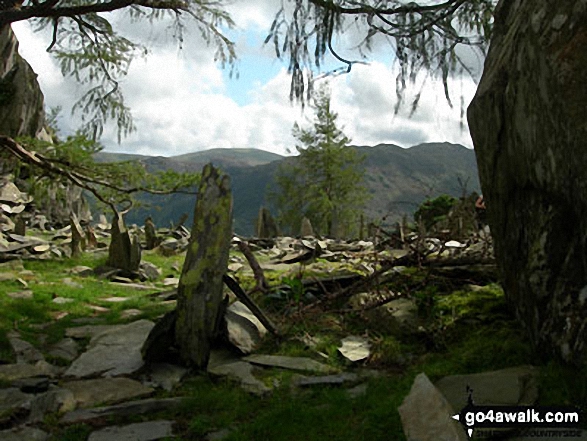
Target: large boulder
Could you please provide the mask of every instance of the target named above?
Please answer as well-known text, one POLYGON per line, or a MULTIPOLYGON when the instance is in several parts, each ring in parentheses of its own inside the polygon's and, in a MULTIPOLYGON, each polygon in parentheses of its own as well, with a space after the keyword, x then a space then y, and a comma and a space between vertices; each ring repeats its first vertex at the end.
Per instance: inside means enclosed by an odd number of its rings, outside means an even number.
POLYGON ((582 364, 585 360, 587 337, 587 190, 587 127, 585 116, 587 93, 583 78, 587 65, 587 2, 570 0, 547 2, 540 0, 514 1, 501 0, 496 9, 494 30, 482 77, 476 94, 468 110, 468 118, 477 157, 481 184, 487 205, 488 222, 491 228, 506 295, 529 333, 535 346, 544 352, 557 354, 567 361, 582 364))
POLYGON ((18 41, 9 25, 0 29, 0 134, 13 137, 25 135, 49 140, 50 138, 45 129, 44 98, 37 81, 37 76, 30 66, 18 53, 18 41))

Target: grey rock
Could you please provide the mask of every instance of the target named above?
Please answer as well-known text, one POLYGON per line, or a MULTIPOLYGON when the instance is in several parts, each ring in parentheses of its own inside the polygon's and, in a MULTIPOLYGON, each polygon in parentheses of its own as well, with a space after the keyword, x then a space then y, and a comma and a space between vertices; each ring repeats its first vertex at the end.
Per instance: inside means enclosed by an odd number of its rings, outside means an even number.
POLYGON ((84 380, 65 382, 62 385, 63 388, 69 390, 73 393, 75 400, 79 407, 90 407, 99 403, 109 404, 140 397, 144 397, 150 395, 154 389, 145 386, 138 381, 127 378, 100 378, 98 379, 84 380))
POLYGON ((35 423, 42 422, 47 413, 62 413, 75 410, 77 404, 73 393, 70 390, 56 387, 46 392, 35 396, 31 403, 31 411, 27 421, 30 423, 35 423))
POLYGON ((9 297, 15 299, 21 299, 28 300, 33 299, 34 295, 33 291, 31 290, 25 290, 21 291, 15 292, 10 292, 6 294, 9 297))
POLYGON ((0 431, 0 439, 3 441, 45 441, 49 439, 49 434, 37 428, 29 427, 24 426, 9 430, 0 431))
POLYGON ((319 373, 330 373, 336 371, 336 369, 329 366, 306 357, 295 357, 272 355, 254 354, 245 357, 242 359, 254 364, 281 368, 295 370, 307 371, 319 373))
POLYGON ((72 338, 79 339, 88 337, 92 337, 107 330, 117 329, 111 325, 86 325, 82 326, 71 328, 66 329, 65 335, 72 338))
POLYGON ((360 361, 365 359, 369 357, 370 353, 370 343, 366 338, 358 336, 348 336, 341 341, 342 345, 337 349, 344 357, 352 362, 360 361))
POLYGON ((54 297, 56 298, 52 299, 52 302, 56 304, 65 304, 70 303, 75 301, 74 299, 61 297, 54 297))
POLYGON ((140 369, 144 365, 141 353, 141 348, 154 325, 150 320, 139 320, 127 325, 115 326, 95 335, 91 339, 86 352, 76 359, 65 373, 65 375, 80 378, 96 375, 111 376, 130 374, 140 369))
POLYGON ((467 441, 468 438, 460 424, 450 417, 455 414, 454 410, 438 389, 433 385, 424 373, 420 373, 416 377, 409 393, 398 409, 401 419, 404 432, 408 440, 421 441, 467 441))
MULTIPOLYGON (((250 318, 235 311, 235 308, 230 305, 227 309, 224 317, 229 341, 244 354, 249 354, 260 345, 262 338, 261 332, 254 322, 250 318)), ((242 306, 246 308, 246 306, 241 304, 242 306)), ((252 315, 249 310, 250 315, 252 315)))
POLYGON ((140 265, 140 270, 144 273, 148 280, 157 280, 162 274, 162 272, 160 268, 159 268, 155 265, 149 262, 142 262, 140 265))
POLYGON ((79 351, 77 343, 71 338, 65 338, 57 343, 51 346, 48 353, 54 357, 58 357, 64 359, 68 361, 73 361, 78 355, 79 351))
POLYGON ((171 410, 176 408, 184 402, 184 398, 180 397, 160 399, 147 399, 122 403, 117 405, 100 407, 88 409, 79 409, 68 413, 63 416, 60 421, 65 424, 88 422, 93 420, 106 418, 112 416, 116 416, 120 417, 141 414, 145 414, 171 410))
POLYGON ((39 361, 44 360, 42 353, 33 346, 33 345, 26 341, 21 339, 17 334, 13 333, 7 336, 16 356, 17 364, 22 364, 26 363, 33 364, 39 361))
POLYGON ((173 421, 159 420, 132 424, 125 426, 108 427, 94 432, 90 434, 88 441, 149 441, 158 440, 163 438, 172 437, 173 433, 172 431, 173 421))
POLYGON ((293 386, 303 387, 307 387, 319 385, 333 385, 331 386, 341 385, 348 382, 354 382, 358 380, 358 375, 353 373, 341 373, 341 374, 321 376, 310 377, 302 376, 295 378, 292 382, 293 386))
POLYGON ((361 383, 351 388, 346 391, 349 397, 354 399, 363 396, 367 394, 367 391, 368 387, 367 383, 361 383))
POLYGON ((44 361, 39 361, 33 365, 29 364, 14 364, 0 365, 0 380, 11 381, 24 378, 43 376, 48 376, 52 378, 62 373, 63 369, 52 365, 44 361))
POLYGON ((271 388, 267 386, 253 375, 253 367, 251 364, 244 361, 237 361, 231 363, 223 364, 212 367, 208 366, 208 373, 219 376, 227 377, 235 380, 239 382, 242 388, 248 392, 258 395, 262 395, 271 391, 271 388))
POLYGON ((61 281, 61 283, 69 287, 80 289, 84 286, 80 283, 73 280, 72 278, 68 277, 67 278, 63 278, 61 281))
POLYGON ((144 385, 159 387, 167 391, 171 391, 176 385, 180 383, 183 378, 189 371, 187 368, 166 363, 154 363, 149 366, 149 370, 145 378, 144 385))
POLYGON ((138 316, 142 314, 142 311, 138 309, 127 309, 123 311, 122 311, 119 318, 124 319, 132 318, 138 316))
POLYGON ((19 388, 22 392, 27 393, 35 393, 33 394, 41 393, 47 391, 50 385, 49 377, 41 376, 39 377, 35 377, 25 378, 19 379, 12 381, 12 386, 19 388))
POLYGON ((81 266, 81 265, 70 269, 68 272, 73 275, 76 275, 82 277, 88 277, 94 275, 94 270, 91 268, 87 266, 81 266))
POLYGON ((501 370, 467 375, 455 375, 442 378, 436 383, 436 387, 442 392, 453 408, 458 412, 466 405, 468 396, 467 387, 473 388, 472 397, 476 405, 507 405, 511 406, 522 405, 533 405, 538 397, 537 379, 539 373, 538 368, 531 366, 518 366, 501 370))
POLYGON ((33 397, 32 395, 23 393, 17 388, 12 388, 0 389, 0 413, 10 409, 24 408, 29 409, 31 401, 33 397))

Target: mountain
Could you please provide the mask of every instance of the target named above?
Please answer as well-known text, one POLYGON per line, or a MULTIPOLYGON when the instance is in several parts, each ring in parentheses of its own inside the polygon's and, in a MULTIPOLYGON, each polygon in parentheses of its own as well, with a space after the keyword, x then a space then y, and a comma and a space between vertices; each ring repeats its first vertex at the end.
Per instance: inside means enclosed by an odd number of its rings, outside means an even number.
MULTIPOLYGON (((474 151, 457 144, 443 143, 427 143, 405 149, 391 144, 381 144, 374 146, 351 146, 364 156, 365 182, 371 197, 366 205, 365 218, 389 226, 401 219, 403 214, 411 215, 426 198, 446 194, 461 196, 464 187, 468 192, 480 190, 474 151)), ((274 187, 273 177, 279 165, 297 161, 295 157, 286 157, 256 149, 212 149, 173 157, 154 157, 134 155, 99 153, 98 161, 136 160, 144 164, 151 171, 170 169, 181 172, 199 172, 206 163, 211 162, 228 173, 231 178, 234 202, 234 229, 238 234, 253 235, 254 223, 260 206, 269 206, 268 195, 274 187)), ((157 225, 166 225, 179 219, 184 212, 190 215, 190 224, 195 202, 194 196, 178 194, 161 197, 146 196, 144 200, 154 205, 133 210, 127 215, 130 223, 142 224, 147 215, 151 215, 157 225)))

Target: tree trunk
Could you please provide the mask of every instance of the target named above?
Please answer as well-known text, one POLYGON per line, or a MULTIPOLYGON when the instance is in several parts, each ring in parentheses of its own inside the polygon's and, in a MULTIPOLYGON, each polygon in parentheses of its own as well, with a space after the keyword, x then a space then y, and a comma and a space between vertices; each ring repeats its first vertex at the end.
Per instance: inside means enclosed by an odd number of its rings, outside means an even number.
POLYGON ((194 223, 191 234, 191 238, 182 272, 178 289, 177 320, 175 331, 175 337, 183 362, 199 369, 206 368, 210 351, 210 344, 213 337, 222 300, 223 286, 223 276, 227 270, 229 251, 232 235, 232 201, 229 177, 218 172, 212 165, 208 164, 204 168, 195 208, 194 223))
POLYGON ((487 205, 488 222, 492 230, 496 256, 501 272, 506 295, 537 348, 545 354, 557 354, 566 361, 581 364, 585 362, 587 329, 587 124, 585 113, 587 106, 587 90, 584 79, 587 63, 587 2, 571 0, 548 2, 541 0, 501 0, 496 9, 494 32, 480 84, 468 111, 468 118, 477 157, 481 184, 487 205))

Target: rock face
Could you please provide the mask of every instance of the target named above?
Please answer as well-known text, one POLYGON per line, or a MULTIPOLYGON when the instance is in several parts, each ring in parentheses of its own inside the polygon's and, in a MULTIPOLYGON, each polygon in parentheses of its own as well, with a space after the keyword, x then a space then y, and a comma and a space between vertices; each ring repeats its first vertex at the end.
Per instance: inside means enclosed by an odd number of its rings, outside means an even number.
POLYGON ((578 364, 585 363, 587 335, 587 251, 587 126, 584 113, 587 106, 587 90, 582 80, 587 64, 587 1, 563 0, 547 4, 539 0, 517 1, 501 0, 496 9, 494 31, 482 78, 475 96, 468 110, 468 118, 477 157, 481 183, 487 206, 488 221, 493 234, 496 255, 501 271, 506 295, 529 332, 536 347, 578 364))
POLYGON ((44 98, 36 79, 36 75, 29 64, 18 54, 18 42, 12 30, 8 25, 0 30, 0 52, 2 56, 0 62, 0 134, 13 137, 23 135, 50 139, 44 128, 45 122, 45 117, 43 104, 44 98))

